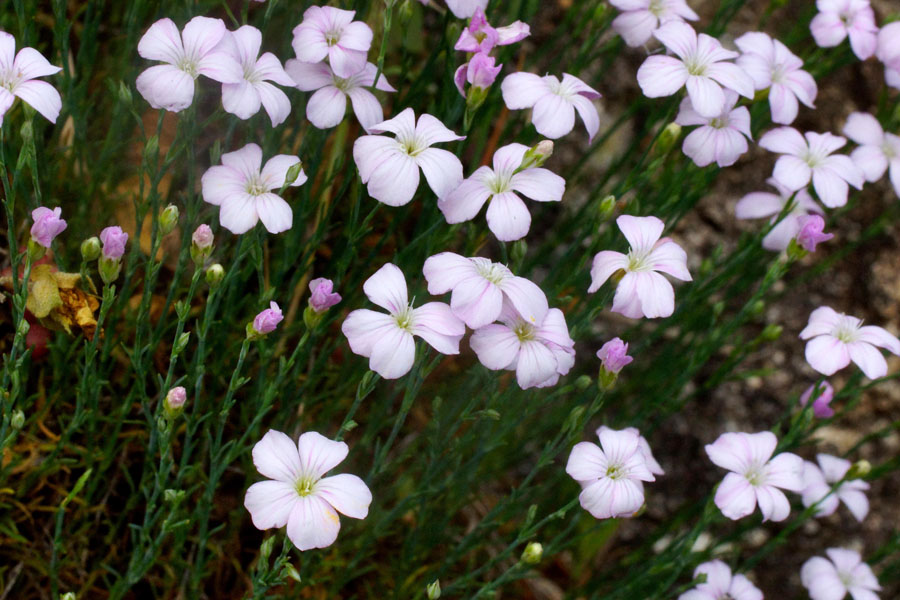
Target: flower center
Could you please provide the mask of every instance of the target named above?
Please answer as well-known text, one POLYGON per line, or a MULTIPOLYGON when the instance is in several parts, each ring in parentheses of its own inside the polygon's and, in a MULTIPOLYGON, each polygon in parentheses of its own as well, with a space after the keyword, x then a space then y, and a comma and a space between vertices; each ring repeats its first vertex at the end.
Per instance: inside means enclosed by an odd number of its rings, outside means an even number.
POLYGON ((706 69, 707 65, 695 56, 690 56, 683 62, 690 75, 697 76, 705 76, 706 69))
POLYGON ((17 72, 10 69, 0 75, 0 88, 6 89, 12 93, 19 83, 21 83, 24 78, 22 71, 18 70, 17 72))
POLYGON ((766 477, 765 465, 752 464, 744 476, 750 485, 756 487, 764 485, 766 477))
POLYGON ((665 11, 662 0, 651 0, 647 10, 656 17, 658 18, 662 17, 665 11))
POLYGON ((268 190, 261 180, 259 176, 255 176, 250 178, 247 182, 246 187, 246 191, 249 195, 254 196, 258 196, 263 194, 267 192, 268 190))
POLYGON ((633 250, 627 254, 628 265, 626 270, 630 272, 652 270, 650 266, 647 263, 647 255, 644 253, 637 252, 633 250))
POLYGON ((398 140, 400 150, 412 157, 415 157, 423 152, 427 147, 419 142, 417 138, 413 137, 411 138, 398 140))
POLYGON ((331 31, 325 32, 325 39, 328 46, 331 47, 337 45, 340 40, 341 35, 341 31, 331 31))
POLYGON ((392 315, 399 328, 411 332, 413 316, 411 307, 407 307, 399 313, 392 315))
POLYGON ((773 83, 783 83, 786 74, 784 64, 778 63, 773 67, 771 75, 771 79, 773 83))
POLYGON ((511 181, 511 177, 500 175, 495 173, 489 182, 488 187, 492 192, 494 194, 499 194, 507 192, 510 190, 511 181))
POLYGON ((890 160, 896 157, 897 153, 890 143, 886 142, 882 146, 882 151, 886 158, 890 160))
POLYGON ((728 127, 728 122, 727 118, 717 117, 709 120, 709 126, 718 129, 722 129, 728 127))
POLYGON ((622 465, 617 463, 615 464, 609 464, 606 471, 606 477, 615 480, 621 479, 625 476, 625 472, 622 465))
POLYGON ((196 61, 189 57, 184 57, 178 62, 177 67, 189 75, 195 80, 198 76, 197 65, 196 61))
POLYGON ((496 285, 500 284, 508 275, 505 268, 501 265, 495 263, 491 263, 488 265, 480 264, 476 263, 476 271, 483 277, 492 283, 496 285))
POLYGON ((519 321, 513 329, 514 333, 521 342, 524 342, 534 340, 535 336, 533 325, 524 321, 519 321))
POLYGON ((316 481, 314 478, 308 477, 302 477, 295 482, 295 489, 299 496, 304 497, 308 496, 313 493, 315 487, 316 481))
POLYGON ((244 73, 243 75, 244 79, 250 83, 258 83, 261 81, 261 77, 257 73, 255 69, 255 65, 244 66, 244 73))
POLYGON ((856 339, 856 330, 844 326, 840 326, 835 332, 834 336, 844 343, 853 343, 856 339))

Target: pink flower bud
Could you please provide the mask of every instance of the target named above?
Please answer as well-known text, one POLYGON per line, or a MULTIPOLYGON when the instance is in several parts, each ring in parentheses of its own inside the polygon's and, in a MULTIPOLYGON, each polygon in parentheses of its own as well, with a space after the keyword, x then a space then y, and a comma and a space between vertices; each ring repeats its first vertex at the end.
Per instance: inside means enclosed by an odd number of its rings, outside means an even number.
POLYGON ((282 312, 277 303, 272 301, 269 308, 259 313, 255 318, 253 322, 253 329, 257 334, 264 335, 274 331, 279 323, 283 320, 282 312))
POLYGON ((311 294, 309 304, 315 312, 321 313, 340 302, 341 296, 336 293, 332 293, 333 289, 333 282, 325 278, 318 278, 313 280, 309 283, 309 287, 311 294))
POLYGON ((102 230, 99 237, 103 244, 102 252, 104 258, 111 259, 120 259, 123 255, 125 250, 125 246, 129 236, 119 226, 111 226, 102 230))
POLYGON ((494 83, 503 65, 495 65, 495 58, 483 53, 476 53, 468 63, 467 74, 467 79, 469 83, 476 87, 486 89, 494 83))
POLYGON ((167 408, 171 410, 177 410, 182 409, 186 401, 186 389, 180 385, 169 390, 165 400, 167 408))
POLYGON ((622 368, 632 362, 633 358, 627 355, 628 348, 628 344, 617 337, 605 343, 597 353, 597 357, 601 360, 602 367, 609 372, 617 374, 622 368))
POLYGON ((823 233, 825 225, 824 219, 819 215, 814 214, 799 217, 800 230, 796 237, 797 243, 802 247, 809 252, 815 252, 817 244, 832 239, 835 235, 823 233))
POLYGON ((211 247, 214 240, 213 232, 209 226, 205 224, 201 224, 196 229, 192 235, 192 243, 201 249, 205 249, 211 247))
MULTIPOLYGON (((818 394, 813 401, 813 413, 818 418, 828 418, 834 415, 834 410, 829 406, 834 396, 834 388, 826 381, 821 384, 819 388, 818 394)), ((800 404, 805 407, 815 391, 816 386, 812 385, 800 396, 800 404)))
POLYGON ((49 248, 54 238, 59 234, 66 229, 67 225, 66 221, 60 218, 61 214, 61 208, 57 207, 52 210, 43 206, 37 208, 32 211, 32 216, 34 223, 30 231, 32 239, 37 243, 45 248, 49 248))

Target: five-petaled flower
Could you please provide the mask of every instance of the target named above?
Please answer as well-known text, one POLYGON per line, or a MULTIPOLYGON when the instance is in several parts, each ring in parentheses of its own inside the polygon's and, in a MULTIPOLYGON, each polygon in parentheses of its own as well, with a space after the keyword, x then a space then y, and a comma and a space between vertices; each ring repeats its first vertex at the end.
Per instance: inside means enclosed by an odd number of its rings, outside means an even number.
POLYGON ((406 374, 412 368, 415 357, 415 346, 414 335, 420 337, 442 354, 459 354, 459 341, 465 333, 465 325, 452 312, 448 305, 440 302, 430 302, 415 308, 409 302, 406 283, 403 273, 396 265, 389 263, 383 266, 364 283, 363 290, 371 302, 387 310, 388 314, 365 309, 358 309, 351 312, 344 321, 341 328, 348 341, 353 352, 369 359, 369 367, 385 379, 396 379, 406 374))
POLYGON ((630 244, 630 249, 627 255, 614 251, 601 251, 594 257, 591 272, 592 283, 587 292, 594 293, 615 273, 621 269, 625 274, 618 282, 611 310, 630 318, 646 318, 667 317, 674 313, 674 288, 659 272, 663 272, 682 281, 692 280, 686 264, 687 258, 685 251, 668 237, 659 239, 665 226, 661 220, 653 216, 641 217, 622 215, 617 218, 616 223, 630 244))
POLYGON ((810 22, 810 29, 817 45, 821 47, 833 47, 838 45, 849 36, 851 48, 860 60, 866 60, 875 53, 878 29, 875 20, 874 12, 868 0, 817 0, 816 4, 819 12, 810 22))
POLYGON ((763 600, 763 594, 747 577, 741 574, 734 574, 727 564, 720 560, 713 560, 699 565, 694 571, 694 579, 701 575, 706 575, 706 581, 679 596, 678 600, 763 600))
POLYGON ((713 463, 730 471, 719 485, 714 500, 725 517, 735 520, 752 514, 758 502, 764 520, 783 521, 790 514, 790 504, 781 489, 798 492, 803 490, 803 460, 797 455, 785 452, 772 456, 777 444, 777 437, 768 431, 751 434, 742 432, 722 434, 714 443, 705 446, 706 452, 713 463))
POLYGON ((430 147, 437 143, 461 140, 466 136, 458 136, 431 114, 421 114, 417 122, 412 108, 407 108, 393 118, 368 128, 371 133, 379 134, 389 132, 396 134, 394 139, 379 135, 360 136, 354 143, 353 156, 363 183, 367 184, 369 195, 388 206, 402 206, 411 201, 420 182, 419 168, 421 168, 429 185, 439 199, 453 190, 462 180, 462 163, 454 154, 446 150, 430 147))
POLYGON ((239 84, 243 79, 243 71, 240 65, 220 43, 228 33, 223 20, 197 16, 187 23, 181 33, 170 18, 160 19, 149 28, 138 44, 138 52, 142 58, 167 63, 148 68, 137 77, 136 88, 153 108, 177 112, 185 109, 192 103, 195 89, 194 82, 200 74, 222 83, 239 84))
POLYGON ((560 201, 565 191, 565 179, 542 167, 529 167, 521 169, 528 147, 517 143, 498 148, 493 157, 493 168, 486 166, 479 167, 471 176, 463 181, 451 192, 439 200, 438 206, 448 223, 454 224, 474 219, 485 202, 489 202, 486 216, 489 228, 500 241, 513 241, 523 238, 530 230, 531 216, 527 207, 516 192, 520 193, 533 200, 543 202, 560 201))
POLYGON ((801 568, 801 583, 808 589, 811 600, 841 600, 849 593, 854 600, 879 600, 876 592, 881 589, 877 579, 869 566, 863 562, 858 552, 843 548, 830 548, 825 551, 829 559, 817 556, 806 561, 801 568))
POLYGON ((856 519, 861 522, 869 512, 869 503, 865 493, 870 487, 867 482, 857 479, 842 481, 853 464, 848 460, 825 454, 817 454, 818 465, 808 461, 804 462, 802 502, 806 508, 818 503, 816 516, 827 516, 833 514, 838 508, 840 502, 844 503, 856 519), (833 492, 832 487, 841 482, 833 492))
POLYGON ((31 214, 34 222, 30 230, 31 237, 36 243, 45 248, 49 248, 54 238, 67 228, 67 224, 65 220, 61 218, 61 207, 51 209, 41 206, 34 209, 31 214))
POLYGON ((300 551, 329 546, 335 541, 340 528, 339 513, 355 519, 366 518, 372 498, 371 492, 363 481, 355 475, 343 474, 322 477, 346 458, 349 450, 345 443, 330 440, 316 432, 303 432, 296 445, 285 433, 269 430, 253 448, 252 455, 256 469, 270 480, 255 483, 248 488, 243 503, 249 512, 254 526, 262 530, 287 526, 287 536, 300 551))
POLYGON ((54 124, 62 107, 60 94, 49 83, 36 79, 58 73, 62 69, 50 64, 36 49, 27 47, 15 52, 15 38, 10 34, 0 30, 0 125, 2 125, 4 116, 17 96, 54 124))
POLYGON ((575 125, 575 111, 577 111, 584 123, 591 142, 598 131, 600 122, 598 112, 592 101, 601 97, 601 94, 576 77, 564 72, 561 81, 554 75, 539 76, 531 73, 520 72, 508 75, 501 85, 502 95, 506 105, 510 110, 533 108, 532 121, 537 132, 551 139, 557 139, 571 132, 575 125))
POLYGON ((877 347, 884 348, 896 355, 900 355, 900 340, 881 327, 875 326, 863 326, 860 319, 837 312, 825 305, 811 312, 807 326, 800 333, 801 340, 809 340, 805 349, 806 361, 817 371, 828 376, 847 366, 851 361, 857 364, 866 376, 872 380, 887 375, 887 364, 884 357, 877 347))
MULTIPOLYGON (((284 186, 289 169, 301 161, 296 156, 277 155, 268 160, 262 169, 262 150, 258 145, 251 143, 238 150, 221 155, 222 165, 210 167, 201 178, 203 199, 210 204, 220 206, 220 224, 237 235, 251 230, 260 219, 270 233, 280 233, 290 229, 293 221, 292 209, 285 200, 273 192, 284 186)), ((302 169, 290 186, 299 186, 308 179, 302 169)))
POLYGON ((731 90, 725 90, 725 100, 720 114, 714 117, 703 117, 693 107, 690 98, 683 98, 675 123, 684 126, 700 126, 687 135, 682 146, 683 152, 694 161, 697 166, 704 167, 715 162, 720 168, 734 164, 742 154, 746 153, 748 149, 747 139, 752 139, 749 110, 745 106, 735 107, 739 96, 731 90))
POLYGON ((581 506, 597 519, 629 517, 638 511, 644 502, 643 482, 656 481, 650 470, 639 442, 640 437, 636 430, 630 429, 618 431, 602 426, 597 432, 601 446, 588 442, 580 442, 572 448, 565 471, 583 487, 579 499, 581 506))
POLYGON ((315 63, 322 61, 327 57, 331 68, 336 75, 343 78, 349 78, 363 69, 373 37, 373 31, 362 21, 353 21, 355 11, 344 10, 328 6, 311 6, 303 13, 303 20, 293 31, 293 48, 298 59, 304 62, 315 63))

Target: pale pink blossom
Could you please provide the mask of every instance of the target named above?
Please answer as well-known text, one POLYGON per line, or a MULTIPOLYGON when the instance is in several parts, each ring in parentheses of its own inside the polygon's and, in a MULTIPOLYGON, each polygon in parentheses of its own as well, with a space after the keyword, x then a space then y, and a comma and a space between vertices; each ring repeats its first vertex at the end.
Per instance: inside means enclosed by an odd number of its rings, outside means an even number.
POLYGON ((864 183, 863 173, 848 156, 832 154, 845 145, 847 139, 828 133, 807 132, 802 136, 796 129, 789 127, 779 127, 764 134, 759 141, 760 146, 774 153, 783 154, 777 160, 773 174, 774 178, 791 191, 799 190, 807 186, 811 180, 819 198, 826 207, 833 208, 845 205, 847 201, 848 184, 860 190, 864 183))
POLYGON ((254 332, 259 335, 265 335, 274 331, 283 319, 283 315, 279 306, 276 302, 272 301, 269 308, 262 311, 254 318, 252 326, 254 332))
POLYGON ((166 394, 165 401, 166 408, 172 411, 177 411, 183 409, 185 403, 187 398, 186 389, 182 386, 178 386, 170 389, 166 394))
POLYGON ((639 443, 639 434, 633 429, 619 431, 602 427, 598 432, 600 446, 590 442, 580 442, 573 447, 566 466, 566 472, 582 486, 579 502, 583 508, 597 519, 630 517, 634 515, 644 503, 643 481, 656 481, 649 469, 639 443))
POLYGON ((674 311, 674 288, 659 272, 663 272, 682 281, 688 281, 692 279, 686 265, 687 257, 683 249, 668 237, 659 239, 665 226, 661 220, 653 216, 641 217, 622 215, 617 218, 616 223, 630 244, 630 249, 627 255, 614 251, 601 251, 594 257, 591 272, 592 283, 587 292, 594 293, 615 273, 621 269, 625 274, 618 282, 611 310, 630 318, 646 318, 669 317, 674 311))
POLYGON ((883 63, 888 69, 892 69, 896 72, 900 67, 900 20, 883 26, 878 32, 876 54, 877 59, 883 63))
POLYGON ((44 248, 50 248, 54 238, 67 228, 67 224, 65 220, 61 218, 61 207, 51 209, 41 206, 32 211, 31 215, 33 220, 33 224, 30 230, 31 239, 44 248))
MULTIPOLYGON (((220 225, 236 234, 242 234, 253 228, 260 220, 270 233, 280 233, 292 228, 292 209, 285 200, 271 191, 281 189, 285 184, 289 169, 301 161, 296 156, 278 155, 271 158, 262 167, 262 150, 257 144, 251 143, 238 150, 221 155, 222 165, 210 167, 201 178, 203 200, 210 204, 220 206, 220 225)), ((302 169, 290 186, 301 186, 307 179, 302 169)))
POLYGON ((734 40, 743 54, 735 61, 753 80, 755 90, 769 89, 768 98, 773 122, 780 124, 791 124, 796 118, 799 107, 798 101, 810 108, 814 108, 814 102, 817 95, 817 86, 813 77, 802 69, 803 61, 795 55, 781 42, 761 32, 749 32, 734 40))
POLYGON ((529 25, 520 21, 516 21, 510 25, 496 28, 492 27, 486 18, 483 9, 479 7, 473 14, 469 24, 462 32, 454 47, 455 50, 473 53, 488 53, 496 46, 515 44, 531 34, 529 25))
POLYGON ((810 314, 808 325, 800 332, 800 339, 808 341, 805 350, 805 358, 812 368, 828 377, 853 362, 858 366, 869 379, 876 379, 887 375, 887 364, 883 355, 877 348, 883 348, 896 355, 900 355, 900 340, 881 327, 862 325, 862 320, 835 311, 829 307, 823 305, 810 314))
POLYGON ((373 32, 365 22, 353 21, 356 12, 326 6, 311 6, 304 13, 302 23, 294 28, 292 46, 299 61, 311 63, 322 62, 327 56, 331 68, 338 77, 349 78, 364 68, 373 37, 373 32))
POLYGON ((192 243, 201 249, 207 249, 211 247, 214 241, 214 236, 210 227, 205 224, 200 224, 192 234, 192 243))
POLYGON ((846 480, 839 484, 832 494, 832 487, 844 479, 853 464, 848 460, 825 454, 817 454, 818 465, 808 461, 804 463, 802 502, 806 508, 818 503, 816 516, 829 516, 838 510, 839 503, 843 502, 858 521, 863 521, 869 510, 869 502, 865 493, 871 486, 861 479, 846 480))
POLYGON ((470 60, 459 67, 454 75, 454 82, 460 94, 466 98, 465 85, 466 81, 475 88, 486 89, 490 87, 494 82, 503 65, 496 65, 494 57, 478 52, 470 60))
POLYGON ((489 228, 500 241, 512 241, 520 239, 529 232, 532 216, 519 194, 540 202, 559 202, 565 191, 565 179, 542 167, 521 168, 528 147, 516 142, 498 149, 493 156, 492 167, 482 166, 437 203, 448 223, 455 224, 473 219, 488 201, 486 216, 489 228))
POLYGON ((244 500, 244 506, 250 513, 254 526, 262 530, 287 526, 287 537, 301 551, 328 547, 336 540, 340 527, 339 513, 355 519, 365 519, 373 496, 363 480, 354 475, 342 474, 322 477, 346 458, 349 448, 344 442, 330 440, 316 432, 302 433, 296 445, 285 433, 269 430, 252 449, 253 462, 260 474, 271 479, 255 483, 248 488, 244 500))
POLYGON ((863 173, 867 181, 873 182, 879 180, 889 169, 889 177, 896 193, 900 196, 900 136, 892 133, 886 133, 876 118, 868 113, 855 112, 850 114, 843 130, 844 135, 860 146, 851 152, 851 158, 856 165, 863 173))
POLYGON ((735 107, 739 96, 731 90, 725 90, 725 100, 720 114, 714 117, 703 117, 692 106, 691 99, 687 97, 682 100, 675 122, 683 126, 700 126, 687 135, 682 146, 683 152, 700 167, 708 166, 714 162, 720 167, 732 166, 748 149, 747 139, 752 139, 749 110, 745 106, 735 107))
POLYGON ((878 30, 869 0, 817 0, 816 4, 819 12, 810 22, 810 29, 817 45, 821 47, 835 47, 849 36, 851 48, 860 60, 866 60, 874 54, 877 43, 877 34, 878 30))
POLYGON ((619 373, 622 369, 633 361, 633 357, 627 355, 628 349, 628 343, 623 342, 620 338, 616 337, 611 340, 607 341, 596 353, 598 359, 600 359, 602 368, 611 373, 619 373))
MULTIPOLYGON (((816 418, 831 418, 834 414, 834 410, 829 406, 834 396, 834 390, 830 383, 824 380, 819 387, 819 390, 813 402, 813 413, 816 418)), ((799 399, 800 405, 805 407, 816 392, 816 383, 806 389, 799 399)))
MULTIPOLYGON (((634 427, 627 427, 621 431, 630 432, 638 436, 639 449, 645 461, 648 470, 655 476, 661 476, 666 473, 653 455, 649 443, 645 437, 641 435, 638 429, 634 427)), ((605 425, 595 430, 598 437, 605 430, 611 429, 605 425)))
POLYGON ((4 116, 18 97, 54 124, 62 107, 60 93, 48 83, 37 78, 55 74, 62 68, 51 65, 35 48, 25 47, 15 53, 15 38, 9 33, 0 31, 0 125, 2 125, 4 116))
POLYGON ((570 337, 563 313, 558 308, 549 309, 542 321, 532 322, 521 315, 509 300, 504 300, 499 320, 502 324, 490 324, 476 330, 470 339, 470 345, 483 366, 492 370, 515 370, 518 385, 523 389, 534 387, 547 387, 555 385, 561 375, 566 375, 574 364, 574 342, 570 337))
POLYGON ((801 568, 801 582, 807 589, 812 600, 841 600, 849 593, 853 600, 878 600, 877 592, 881 590, 878 580, 868 565, 863 562, 858 552, 843 548, 830 548, 825 551, 829 559, 817 556, 806 561, 801 568))
POLYGON ((815 252, 817 244, 827 241, 833 238, 834 234, 824 232, 825 223, 823 217, 819 215, 814 214, 799 217, 799 221, 800 229, 796 236, 797 244, 808 252, 815 252))
POLYGON ((714 118, 719 115, 725 102, 723 87, 730 89, 747 98, 754 96, 753 81, 740 67, 728 61, 737 57, 738 53, 724 49, 718 40, 702 33, 698 35, 691 26, 681 21, 669 21, 652 33, 665 47, 677 56, 653 55, 647 58, 637 71, 637 80, 645 96, 653 98, 673 95, 685 86, 695 110, 701 115, 714 118))
POLYGON ((781 489, 798 492, 803 490, 803 460, 797 455, 786 452, 773 456, 777 443, 775 435, 768 431, 750 434, 741 432, 723 434, 713 443, 704 447, 713 464, 731 471, 719 485, 714 500, 725 517, 735 520, 752 514, 758 503, 764 520, 783 521, 790 514, 790 504, 781 489))
POLYGON ((107 259, 118 260, 124 255, 126 245, 129 235, 118 226, 110 226, 102 230, 99 237, 103 244, 102 251, 102 256, 107 259))
POLYGON ((512 110, 532 108, 532 121, 538 133, 550 139, 557 139, 571 132, 575 125, 575 110, 584 122, 591 142, 599 129, 599 114, 592 101, 600 98, 601 94, 576 77, 564 72, 561 81, 554 75, 539 76, 531 73, 520 72, 508 75, 501 85, 502 95, 506 106, 512 110))
POLYGON ((248 119, 259 111, 261 105, 266 110, 273 127, 283 122, 291 112, 290 102, 285 93, 270 83, 272 81, 283 86, 294 87, 294 82, 285 71, 277 57, 269 51, 259 56, 262 40, 262 33, 256 28, 245 24, 233 32, 226 34, 220 43, 220 48, 226 50, 242 67, 242 80, 237 83, 222 83, 222 99, 224 110, 244 120, 248 119))
POLYGON ((458 18, 463 19, 471 17, 476 14, 477 9, 478 10, 484 11, 488 4, 489 0, 447 0, 447 4, 453 14, 458 18))
POLYGON ((414 335, 420 337, 440 353, 450 355, 459 354, 459 343, 465 332, 465 325, 452 312, 448 305, 440 302, 431 302, 414 309, 409 301, 404 275, 396 265, 389 263, 383 266, 364 283, 363 290, 371 302, 387 310, 389 315, 366 309, 358 309, 351 312, 344 321, 341 328, 355 354, 369 358, 369 367, 385 379, 396 379, 406 374, 413 366, 415 355, 414 335))
POLYGON ((694 571, 693 578, 698 578, 701 574, 706 576, 706 581, 679 596, 677 600, 763 600, 763 594, 747 577, 741 574, 733 574, 727 564, 720 560, 713 560, 699 565, 694 571))
POLYGON ((333 292, 333 282, 325 278, 316 278, 309 282, 309 287, 311 294, 309 301, 309 305, 315 312, 320 313, 337 304, 342 300, 340 294, 333 292))
POLYGON ((337 77, 327 63, 306 63, 296 59, 290 59, 286 62, 285 69, 298 89, 308 92, 315 91, 306 104, 306 116, 314 126, 320 129, 326 129, 337 126, 343 119, 349 97, 356 118, 367 132, 375 125, 385 120, 380 102, 368 88, 374 87, 387 93, 396 91, 387 81, 383 74, 379 77, 377 86, 374 82, 377 68, 374 64, 368 63, 357 73, 347 78, 337 77))
POLYGON ((739 200, 734 209, 737 219, 750 219, 771 217, 770 222, 774 224, 789 203, 790 208, 784 218, 776 224, 763 239, 762 246, 770 251, 784 251, 801 230, 802 218, 810 214, 822 214, 823 210, 813 199, 805 187, 794 193, 773 178, 768 178, 766 182, 777 190, 778 194, 767 192, 751 192, 739 200))
POLYGON ((189 21, 181 33, 170 18, 162 18, 151 26, 138 43, 138 52, 142 58, 167 63, 148 68, 139 75, 135 86, 147 102, 154 108, 177 112, 189 107, 193 100, 196 79, 200 74, 221 83, 239 84, 243 79, 243 71, 240 64, 219 44, 228 33, 223 20, 198 16, 189 21))
POLYGON ((641 46, 649 41, 653 33, 660 25, 670 21, 699 20, 698 16, 687 4, 684 0, 610 0, 610 4, 622 12, 612 21, 612 27, 623 39, 628 46, 635 47, 641 46))
POLYGON ((454 154, 446 150, 430 147, 437 143, 461 140, 466 136, 458 136, 431 114, 421 114, 417 122, 412 108, 406 108, 398 116, 370 127, 368 132, 378 134, 389 132, 395 134, 395 139, 378 135, 361 136, 354 142, 353 156, 363 183, 367 184, 369 195, 388 206, 402 206, 411 201, 420 183, 419 168, 423 172, 430 188, 441 199, 455 189, 463 179, 461 162, 454 154))
POLYGON ((428 292, 434 295, 443 294, 452 291, 450 306, 453 314, 474 330, 496 321, 500 316, 504 299, 508 300, 528 322, 535 324, 543 321, 549 308, 546 297, 537 285, 525 278, 516 276, 505 266, 481 257, 467 258, 451 252, 443 252, 428 258, 424 263, 423 272, 428 282, 428 292))

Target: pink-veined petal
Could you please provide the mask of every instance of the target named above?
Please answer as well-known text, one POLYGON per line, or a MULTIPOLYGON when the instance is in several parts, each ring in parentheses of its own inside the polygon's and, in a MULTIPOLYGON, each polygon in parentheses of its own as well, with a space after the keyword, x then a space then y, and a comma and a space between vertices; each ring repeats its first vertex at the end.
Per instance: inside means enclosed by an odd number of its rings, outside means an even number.
POLYGON ((516 362, 521 344, 518 337, 508 326, 496 324, 491 324, 476 330, 471 337, 469 343, 482 365, 489 369, 494 370, 508 369, 516 362))
POLYGON ((751 514, 756 507, 757 497, 754 489, 744 477, 735 473, 728 473, 718 487, 714 500, 716 505, 728 519, 737 520, 751 514))
POLYGON ((510 184, 511 189, 524 195, 532 200, 541 201, 560 201, 565 191, 565 180, 558 175, 544 168, 530 168, 513 175, 510 184))
POLYGON ((326 129, 337 126, 343 119, 346 109, 346 96, 336 87, 329 85, 318 89, 308 100, 306 110, 307 117, 312 124, 320 129, 326 129))
POLYGON ((581 482, 588 482, 599 478, 605 476, 608 466, 608 462, 606 456, 598 445, 590 442, 578 442, 572 449, 569 456, 565 470, 575 480, 581 482))
POLYGON ((887 364, 885 359, 881 352, 873 346, 864 342, 852 342, 845 345, 851 359, 863 372, 870 379, 875 379, 883 377, 887 374, 887 364))
POLYGON ((255 527, 261 530, 284 527, 287 523, 289 516, 299 498, 293 482, 275 481, 270 480, 255 483, 248 488, 244 500, 244 506, 250 513, 252 521, 255 527))
POLYGON ((413 310, 412 323, 412 333, 420 337, 440 353, 450 355, 459 353, 459 343, 465 332, 465 327, 463 322, 455 316, 447 304, 439 302, 429 302, 413 310))
POLYGON ((259 219, 263 224, 269 233, 277 234, 291 229, 292 225, 292 211, 289 204, 279 196, 273 193, 269 192, 261 194, 256 197, 256 209, 259 219))
POLYGON ((633 273, 636 277, 637 292, 640 298, 643 315, 649 318, 669 317, 674 311, 674 290, 671 283, 658 273, 650 271, 633 273))
POLYGON ((424 174, 429 186, 438 198, 443 198, 459 187, 463 180, 463 169, 460 160, 452 153, 446 150, 435 148, 428 148, 417 155, 414 159, 424 174))
POLYGON ((701 76, 690 75, 687 79, 685 86, 693 107, 701 116, 710 117, 715 117, 720 115, 725 105, 725 96, 724 92, 718 83, 707 77, 701 76))
POLYGON ((781 184, 792 191, 800 190, 808 185, 812 177, 812 171, 806 162, 794 156, 788 155, 782 155, 776 162, 773 173, 773 177, 781 184))
POLYGON ((670 56, 653 55, 647 58, 639 68, 637 72, 637 80, 644 95, 651 98, 670 96, 674 94, 686 84, 689 74, 686 68, 682 62, 670 56))
POLYGON ((627 268, 628 264, 628 259, 624 254, 614 251, 601 251, 595 255, 592 263, 591 274, 592 282, 588 290, 589 293, 596 292, 607 280, 612 274, 621 269, 627 268))
POLYGON ((219 215, 220 223, 223 227, 236 234, 241 234, 245 233, 254 227, 259 219, 256 209, 256 201, 254 197, 246 193, 232 195, 222 202, 219 215))
POLYGON ((414 159, 407 154, 396 151, 389 151, 383 161, 374 168, 367 184, 367 189, 370 196, 383 203, 390 206, 403 206, 411 201, 419 185, 420 179, 419 167, 414 159))
POLYGON ((152 108, 163 109, 173 112, 178 112, 185 109, 192 103, 194 94, 194 80, 186 72, 169 65, 159 65, 148 68, 136 78, 136 88, 152 108))
POLYGON ((351 101, 354 113, 357 119, 365 130, 368 132, 370 127, 384 120, 383 110, 377 98, 370 92, 362 88, 351 88, 347 93, 351 101))
POLYGON ((297 59, 289 59, 285 64, 285 70, 294 82, 294 85, 299 89, 307 92, 314 91, 326 86, 334 84, 334 76, 329 66, 325 62, 310 63, 304 62, 297 59))
POLYGON ((479 277, 475 265, 470 259, 451 252, 443 252, 427 258, 423 266, 423 273, 428 283, 428 292, 433 295, 443 294, 451 290, 465 279, 479 277))
POLYGON ((47 82, 38 80, 29 80, 16 85, 13 93, 33 108, 52 123, 56 122, 58 116, 62 106, 61 97, 57 90, 47 82))
POLYGON ((483 277, 475 276, 462 282, 455 287, 451 300, 450 306, 455 316, 464 321, 467 326, 474 330, 496 321, 501 311, 503 299, 503 294, 497 286, 483 277))
POLYGON ((589 136, 589 142, 592 141, 599 129, 600 123, 598 111, 594 104, 587 98, 581 95, 575 95, 570 100, 574 106, 584 123, 589 136))
POLYGON ((531 108, 543 97, 550 93, 542 78, 535 74, 522 72, 511 74, 505 77, 501 85, 501 89, 504 101, 507 107, 512 110, 531 108))
POLYGON ((260 96, 254 85, 245 80, 239 83, 229 84, 227 83, 222 85, 222 103, 225 111, 235 115, 239 118, 244 120, 248 119, 259 111, 261 104, 260 96))
POLYGON ((489 228, 494 233, 498 240, 505 241, 514 241, 522 238, 528 233, 531 221, 531 216, 523 201, 513 191, 493 195, 487 210, 486 216, 489 228))
POLYGON ((254 446, 252 450, 253 462, 260 474, 275 480, 292 484, 303 475, 303 466, 295 443, 287 434, 274 430, 269 430, 254 446))
POLYGON ((511 277, 504 280, 498 285, 514 307, 525 320, 533 324, 543 323, 549 310, 548 302, 544 293, 538 286, 529 280, 521 277, 511 277))
POLYGON ((544 382, 556 374, 557 360, 551 351, 542 343, 535 341, 525 341, 521 343, 516 370, 517 382, 522 389, 534 387, 544 382))
POLYGON ((289 516, 286 531, 288 537, 297 548, 302 551, 330 546, 336 540, 340 527, 339 517, 332 507, 324 500, 314 495, 299 498, 289 516))
POLYGON ((399 314, 406 310, 409 304, 406 281, 402 271, 392 263, 386 263, 363 283, 363 291, 371 302, 387 310, 394 315, 399 314))
POLYGON ((654 216, 649 216, 641 217, 629 215, 620 215, 616 220, 617 225, 629 243, 630 247, 636 252, 641 254, 645 254, 649 253, 660 238, 665 226, 663 222, 658 218, 654 216))
POLYGON ((149 60, 155 60, 175 65, 185 55, 181 35, 176 24, 170 18, 163 18, 152 24, 139 41, 137 49, 140 56, 149 60))
POLYGON ((259 94, 262 104, 271 121, 273 128, 284 122, 291 111, 291 107, 290 100, 284 92, 268 82, 261 82, 256 85, 257 94, 259 94))
POLYGON ((772 486, 760 486, 756 488, 756 496, 764 521, 770 520, 774 522, 780 522, 787 518, 790 512, 790 504, 783 492, 772 486))
POLYGON ((349 474, 340 474, 322 479, 315 485, 314 494, 324 500, 336 510, 342 514, 355 519, 364 519, 368 514, 368 510, 372 500, 371 492, 362 479, 355 475, 349 474))
POLYGON ((821 335, 810 340, 805 347, 805 356, 808 363, 817 371, 828 376, 845 367, 850 363, 850 356, 847 344, 830 335, 821 335))
POLYGON ((352 351, 356 354, 365 357, 371 356, 374 345, 383 338, 387 331, 397 326, 392 316, 367 309, 358 309, 351 312, 344 321, 341 328, 343 333, 347 339, 352 351))
POLYGON ((646 260, 653 270, 664 272, 674 277, 683 281, 689 281, 692 279, 687 267, 687 256, 683 248, 668 238, 663 238, 654 247, 652 251, 646 260))
POLYGON ((414 364, 415 356, 415 342, 412 334, 398 327, 387 329, 381 339, 376 342, 372 350, 369 364, 371 369, 386 379, 396 379, 408 373, 414 364))

